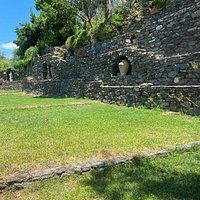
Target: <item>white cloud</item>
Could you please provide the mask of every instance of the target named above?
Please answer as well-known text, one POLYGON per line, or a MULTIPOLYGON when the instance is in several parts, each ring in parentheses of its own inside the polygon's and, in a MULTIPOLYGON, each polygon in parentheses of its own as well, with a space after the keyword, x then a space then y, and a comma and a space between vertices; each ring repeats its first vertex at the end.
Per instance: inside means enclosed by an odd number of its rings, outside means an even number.
POLYGON ((8 42, 10 43, 6 43, 2 44, 1 42, 0 47, 1 48, 8 50, 13 50, 18 48, 17 45, 12 42, 8 42))

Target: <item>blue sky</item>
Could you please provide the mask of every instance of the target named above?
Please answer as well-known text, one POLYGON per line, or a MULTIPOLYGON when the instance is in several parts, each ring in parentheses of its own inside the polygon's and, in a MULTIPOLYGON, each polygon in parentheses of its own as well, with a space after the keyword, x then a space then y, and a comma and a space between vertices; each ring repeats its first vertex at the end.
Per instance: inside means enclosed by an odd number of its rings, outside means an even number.
POLYGON ((3 51, 7 57, 11 57, 13 49, 17 48, 16 47, 12 42, 16 39, 15 27, 19 25, 20 21, 21 22, 29 21, 30 9, 34 10, 35 1, 33 0, 0 0, 0 51, 3 51))

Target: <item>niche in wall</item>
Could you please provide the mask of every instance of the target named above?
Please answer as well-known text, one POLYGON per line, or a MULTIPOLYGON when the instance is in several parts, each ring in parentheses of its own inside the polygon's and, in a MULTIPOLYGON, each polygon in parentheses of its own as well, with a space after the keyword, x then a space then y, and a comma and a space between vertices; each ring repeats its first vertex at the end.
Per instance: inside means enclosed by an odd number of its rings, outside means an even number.
POLYGON ((47 63, 43 63, 43 79, 46 80, 48 75, 48 67, 47 63))
POLYGON ((52 68, 51 64, 49 64, 48 69, 49 74, 49 78, 52 79, 53 78, 52 75, 52 70, 51 72, 52 68))
POLYGON ((126 75, 131 75, 131 70, 132 70, 130 62, 126 56, 119 56, 115 59, 117 60, 114 60, 112 66, 112 70, 111 75, 114 76, 118 77, 121 76, 119 68, 119 64, 122 60, 126 60, 129 64, 130 66, 128 71, 126 75))
POLYGON ((48 79, 52 79, 53 78, 52 73, 52 65, 50 64, 48 65, 47 63, 43 63, 43 78, 44 80, 48 79))
POLYGON ((131 39, 130 37, 131 43, 134 43, 135 38, 136 39, 135 35, 131 35, 131 39))

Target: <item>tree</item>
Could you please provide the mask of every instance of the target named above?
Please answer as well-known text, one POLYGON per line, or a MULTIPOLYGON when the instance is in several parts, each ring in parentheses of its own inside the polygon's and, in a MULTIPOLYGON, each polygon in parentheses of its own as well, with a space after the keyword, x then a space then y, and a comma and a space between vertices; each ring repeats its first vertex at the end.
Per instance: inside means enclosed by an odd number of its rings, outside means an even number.
POLYGON ((5 58, 4 52, 0 51, 0 60, 6 59, 5 58))
POLYGON ((27 49, 32 46, 37 46, 40 51, 47 46, 56 46, 63 45, 68 37, 74 33, 74 29, 76 22, 76 10, 69 1, 65 0, 50 0, 46 1, 42 0, 36 0, 36 7, 39 11, 39 15, 35 16, 31 11, 30 18, 31 23, 20 23, 20 27, 16 27, 17 39, 14 41, 19 47, 17 54, 23 58, 27 49))
POLYGON ((105 19, 108 19, 112 14, 112 0, 105 0, 105 8, 104 6, 105 10, 105 19))
POLYGON ((0 71, 5 71, 10 68, 10 61, 7 59, 1 59, 0 62, 0 71))

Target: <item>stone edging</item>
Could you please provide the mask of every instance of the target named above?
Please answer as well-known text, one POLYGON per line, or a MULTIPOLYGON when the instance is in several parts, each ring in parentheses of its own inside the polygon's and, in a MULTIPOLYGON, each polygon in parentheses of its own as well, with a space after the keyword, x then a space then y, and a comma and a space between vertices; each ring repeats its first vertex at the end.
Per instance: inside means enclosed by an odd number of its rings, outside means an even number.
POLYGON ((153 157, 166 155, 168 152, 173 150, 178 149, 184 150, 189 149, 197 145, 200 145, 200 141, 197 141, 192 143, 176 146, 172 149, 166 149, 158 150, 152 153, 144 153, 132 156, 132 157, 121 159, 115 160, 97 161, 99 162, 90 163, 80 166, 73 167, 63 166, 51 168, 39 171, 37 171, 12 177, 3 181, 0 181, 0 193, 7 190, 12 189, 12 188, 17 190, 22 189, 27 185, 28 185, 34 182, 52 178, 57 177, 64 178, 76 173, 80 174, 91 171, 92 169, 101 170, 108 166, 118 165, 121 164, 129 162, 139 157, 153 157))

